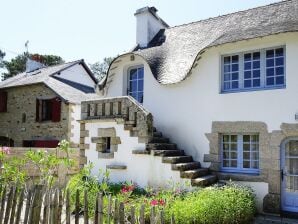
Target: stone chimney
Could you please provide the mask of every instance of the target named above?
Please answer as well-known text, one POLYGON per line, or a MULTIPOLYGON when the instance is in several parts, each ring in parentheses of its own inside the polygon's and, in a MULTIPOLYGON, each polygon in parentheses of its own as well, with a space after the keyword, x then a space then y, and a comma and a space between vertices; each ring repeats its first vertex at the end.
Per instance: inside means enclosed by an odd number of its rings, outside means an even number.
POLYGON ((158 32, 160 29, 164 29, 169 27, 169 25, 162 20, 157 14, 157 9, 154 7, 145 7, 138 9, 135 14, 137 22, 136 27, 136 43, 142 48, 147 47, 148 44, 158 32))
POLYGON ((47 67, 44 64, 38 61, 30 59, 31 58, 27 58, 26 65, 26 73, 29 73, 44 67, 47 67))

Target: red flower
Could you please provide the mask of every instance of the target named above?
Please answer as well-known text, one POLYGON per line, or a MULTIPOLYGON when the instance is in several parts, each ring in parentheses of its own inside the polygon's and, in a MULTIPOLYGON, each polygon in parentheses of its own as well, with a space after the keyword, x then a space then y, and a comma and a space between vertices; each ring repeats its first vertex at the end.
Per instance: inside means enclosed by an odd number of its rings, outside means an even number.
POLYGON ((165 204, 165 200, 161 199, 159 199, 158 202, 159 205, 164 206, 165 204))

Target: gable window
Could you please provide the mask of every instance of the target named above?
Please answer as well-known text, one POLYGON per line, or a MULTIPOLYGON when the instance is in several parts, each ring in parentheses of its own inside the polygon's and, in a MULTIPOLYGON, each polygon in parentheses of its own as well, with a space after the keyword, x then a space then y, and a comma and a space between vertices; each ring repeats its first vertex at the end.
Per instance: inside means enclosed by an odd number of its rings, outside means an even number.
POLYGON ((279 47, 275 48, 265 49, 254 51, 241 53, 230 55, 226 55, 222 57, 222 80, 221 91, 224 92, 250 91, 264 89, 281 88, 285 88, 285 51, 284 47, 279 47))
POLYGON ((144 87, 144 67, 142 66, 138 66, 140 67, 136 67, 129 69, 128 76, 128 94, 138 101, 138 102, 143 103, 144 87))
POLYGON ((0 112, 7 112, 7 92, 3 91, 0 91, 0 112))
POLYGON ((57 96, 56 98, 50 99, 37 99, 36 102, 36 120, 37 122, 48 121, 59 122, 61 117, 61 101, 57 96))
POLYGON ((221 155, 222 169, 223 171, 251 173, 258 173, 259 167, 259 135, 255 134, 233 134, 229 135, 223 134, 221 141, 221 145, 222 157, 221 155))

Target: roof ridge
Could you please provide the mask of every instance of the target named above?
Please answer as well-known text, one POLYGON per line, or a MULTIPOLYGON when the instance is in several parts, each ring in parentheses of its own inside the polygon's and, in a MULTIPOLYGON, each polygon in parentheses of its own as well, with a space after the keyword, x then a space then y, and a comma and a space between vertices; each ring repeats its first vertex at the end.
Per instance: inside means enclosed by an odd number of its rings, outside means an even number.
POLYGON ((229 13, 222 15, 217 16, 208 18, 207 19, 203 19, 196 21, 182 24, 167 28, 165 29, 168 30, 175 28, 181 27, 198 23, 212 20, 217 19, 228 16, 239 13, 243 13, 249 11, 261 8, 265 8, 268 7, 275 5, 279 5, 287 3, 285 2, 298 1, 296 0, 283 0, 276 2, 265 5, 255 7, 238 11, 229 13))
POLYGON ((69 61, 71 62, 66 62, 59 64, 47 66, 39 69, 39 70, 42 69, 52 68, 52 67, 64 65, 66 64, 77 63, 83 60, 84 59, 77 59, 79 60, 69 61))

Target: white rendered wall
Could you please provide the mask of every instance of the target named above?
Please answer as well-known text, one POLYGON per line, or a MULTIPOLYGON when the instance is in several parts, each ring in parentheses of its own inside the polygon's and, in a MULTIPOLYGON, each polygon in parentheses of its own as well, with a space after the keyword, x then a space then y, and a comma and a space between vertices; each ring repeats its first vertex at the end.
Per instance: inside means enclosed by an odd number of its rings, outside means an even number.
POLYGON ((212 121, 260 121, 265 122, 268 126, 269 131, 278 130, 282 122, 295 123, 295 115, 298 111, 298 105, 296 102, 298 95, 298 66, 297 62, 298 54, 298 33, 289 33, 233 43, 207 49, 200 60, 198 65, 193 71, 189 78, 177 84, 169 85, 161 85, 155 80, 147 63, 141 57, 136 57, 135 61, 130 61, 129 57, 125 58, 118 64, 118 68, 112 71, 116 73, 108 89, 107 96, 113 96, 126 95, 126 83, 127 69, 131 66, 143 64, 145 69, 144 86, 144 101, 143 105, 153 114, 154 120, 154 124, 166 137, 170 137, 171 142, 177 143, 179 148, 184 150, 207 167, 209 165, 203 163, 203 155, 209 153, 209 143, 204 134, 211 132, 212 121), (220 63, 221 55, 232 53, 265 48, 285 45, 286 51, 286 89, 280 89, 220 94, 220 63))
POLYGON ((55 76, 78 83, 84 85, 89 86, 93 88, 95 87, 95 83, 91 78, 82 65, 78 64, 77 64, 73 66, 72 66, 67 69, 62 71, 58 76, 58 74, 56 75, 55 76))
POLYGON ((127 170, 111 170, 110 180, 113 182, 128 181, 132 181, 142 187, 151 186, 155 187, 160 186, 169 186, 169 182, 181 183, 181 187, 186 186, 184 181, 180 177, 180 171, 171 171, 171 164, 162 164, 161 159, 163 157, 158 157, 151 155, 136 155, 132 154, 132 150, 139 149, 145 149, 145 143, 138 143, 138 137, 130 137, 129 131, 124 131, 124 125, 113 122, 107 122, 95 123, 91 123, 86 123, 85 129, 89 131, 89 137, 85 138, 85 144, 90 144, 90 149, 86 150, 85 153, 88 162, 92 162, 94 166, 92 171, 92 175, 98 175, 99 168, 100 169, 106 170, 106 165, 127 165, 127 170), (109 128, 113 126, 116 130, 116 136, 120 137, 121 143, 118 147, 118 151, 114 153, 114 159, 106 159, 98 158, 98 153, 96 150, 96 143, 91 143, 91 137, 98 137, 98 128, 109 128))

